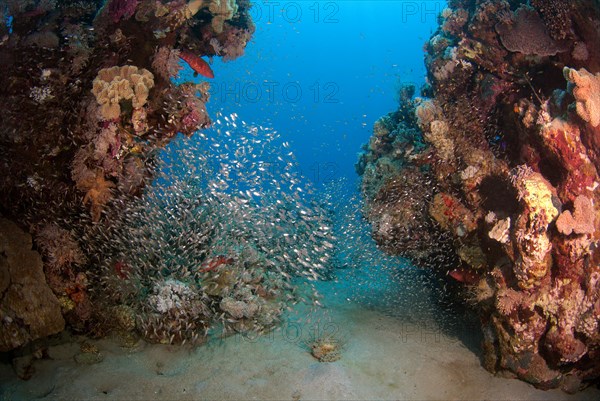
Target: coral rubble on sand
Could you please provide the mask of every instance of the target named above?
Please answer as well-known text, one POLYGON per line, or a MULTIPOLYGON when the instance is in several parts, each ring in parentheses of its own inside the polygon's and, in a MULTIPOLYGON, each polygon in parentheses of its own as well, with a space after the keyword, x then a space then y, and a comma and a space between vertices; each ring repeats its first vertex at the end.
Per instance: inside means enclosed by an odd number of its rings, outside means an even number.
POLYGON ((600 175, 600 11, 597 2, 452 0, 440 17, 440 27, 425 46, 428 83, 423 89, 422 98, 404 97, 399 110, 377 121, 373 135, 357 165, 375 239, 389 252, 402 254, 448 274, 448 280, 459 282, 480 314, 483 336, 484 367, 494 372, 508 372, 543 389, 559 387, 573 392, 600 377, 600 175), (451 250, 444 258, 436 257, 435 250, 451 250))
MULTIPOLYGON (((7 0, 0 3, 0 122, 0 163, 2 170, 0 181, 0 214, 32 234, 35 248, 42 256, 43 270, 32 272, 40 286, 34 290, 29 284, 23 286, 23 298, 34 297, 55 300, 46 302, 50 322, 33 321, 3 301, 2 308, 3 325, 16 333, 14 339, 1 345, 4 351, 61 329, 63 315, 69 326, 78 330, 89 330, 95 307, 90 292, 93 284, 86 270, 94 270, 85 240, 95 224, 108 225, 120 215, 113 206, 110 218, 106 213, 116 198, 125 203, 140 194, 153 177, 158 151, 179 133, 189 135, 212 124, 204 104, 208 101, 209 82, 175 84, 170 80, 180 71, 180 56, 183 51, 197 58, 219 56, 231 60, 241 55, 255 29, 249 14, 250 3, 246 0, 163 1, 149 0, 64 0, 7 0), (48 329, 37 329, 40 324, 48 329)), ((7 250, 8 273, 15 283, 20 279, 13 270, 21 263, 7 250)), ((3 229, 15 232, 8 220, 2 220, 3 229)), ((25 245, 6 243, 7 249, 25 245)))

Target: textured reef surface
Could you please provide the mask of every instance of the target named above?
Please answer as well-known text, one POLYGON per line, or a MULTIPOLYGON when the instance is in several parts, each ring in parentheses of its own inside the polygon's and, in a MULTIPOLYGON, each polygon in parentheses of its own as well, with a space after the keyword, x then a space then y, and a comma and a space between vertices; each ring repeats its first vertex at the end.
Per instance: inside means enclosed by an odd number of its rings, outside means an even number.
MULTIPOLYGON (((65 326, 88 332, 99 331, 103 321, 116 319, 127 328, 135 323, 135 316, 125 305, 111 313, 112 319, 99 316, 98 293, 110 286, 99 271, 98 250, 108 252, 106 242, 123 221, 126 205, 138 198, 157 173, 158 151, 178 134, 190 135, 212 125, 204 104, 208 101, 209 82, 173 84, 171 78, 178 74, 182 59, 197 73, 209 78, 214 75, 209 63, 200 57, 221 57, 227 61, 241 56, 255 29, 249 14, 250 3, 246 0, 181 0, 167 1, 145 0, 1 0, 0 5, 0 122, 0 213, 3 217, 0 232, 0 318, 1 322, 0 351, 5 352, 62 330, 65 326)), ((151 288, 157 297, 168 292, 199 316, 205 311, 186 286, 173 278, 165 278, 162 287, 151 288)), ((124 279, 128 274, 125 260, 102 258, 102 264, 114 263, 112 273, 124 279)), ((198 263, 204 262, 215 269, 222 264, 235 264, 226 257, 210 265, 208 255, 200 254, 198 263)), ((156 299, 157 308, 167 314, 169 308, 156 299)), ((233 303, 223 309, 242 308, 233 303)))
POLYGON ((411 258, 417 265, 447 273, 459 296, 473 305, 480 317, 483 334, 483 365, 490 371, 512 375, 543 389, 560 387, 571 393, 600 378, 600 176, 600 4, 596 1, 503 1, 451 0, 440 17, 440 27, 425 45, 428 82, 419 97, 414 97, 415 87, 406 86, 400 91, 400 109, 378 120, 357 164, 367 205, 364 212, 372 224, 372 235, 385 251, 411 258))

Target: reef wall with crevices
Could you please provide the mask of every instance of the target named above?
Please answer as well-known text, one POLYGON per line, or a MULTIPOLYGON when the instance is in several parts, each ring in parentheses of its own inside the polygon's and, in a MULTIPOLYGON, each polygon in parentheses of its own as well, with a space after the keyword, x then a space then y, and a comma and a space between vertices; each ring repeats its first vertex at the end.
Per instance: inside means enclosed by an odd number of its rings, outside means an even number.
POLYGON ((454 282, 457 295, 471 303, 480 315, 483 337, 483 365, 492 372, 507 373, 543 389, 559 387, 571 393, 600 378, 600 172, 600 4, 596 1, 503 1, 451 0, 439 18, 440 26, 425 46, 427 80, 420 97, 414 98, 410 89, 402 89, 400 109, 376 121, 372 136, 357 164, 367 205, 364 212, 372 223, 374 239, 387 251, 409 257, 425 268, 437 269, 454 282))
MULTIPOLYGON (((89 330, 94 308, 89 289, 87 242, 94 226, 109 226, 122 209, 114 207, 107 213, 112 200, 138 196, 154 175, 158 151, 179 133, 189 135, 212 124, 204 104, 209 101, 209 82, 174 84, 171 80, 181 69, 180 60, 184 60, 197 73, 210 79, 214 74, 209 63, 200 57, 220 57, 227 61, 241 56, 255 29, 249 13, 249 0, 60 0, 1 0, 0 5, 0 148, 0 209, 2 232, 15 232, 12 221, 32 236, 34 249, 24 243, 27 251, 41 254, 44 273, 35 271, 47 284, 52 293, 31 293, 32 286, 22 288, 24 300, 37 294, 47 300, 36 316, 8 302, 4 286, 0 314, 2 332, 0 350, 6 351, 55 332, 64 326, 63 315, 69 327, 83 331, 89 330)), ((3 256, 14 261, 3 262, 3 277, 11 278, 21 262, 33 269, 31 262, 14 257, 4 251, 3 256)))

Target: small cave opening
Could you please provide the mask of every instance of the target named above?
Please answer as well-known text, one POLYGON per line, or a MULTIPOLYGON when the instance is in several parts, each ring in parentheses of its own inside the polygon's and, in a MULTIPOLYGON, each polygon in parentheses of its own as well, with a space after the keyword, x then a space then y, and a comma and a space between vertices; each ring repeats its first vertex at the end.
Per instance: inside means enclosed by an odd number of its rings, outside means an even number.
POLYGON ((507 216, 515 214, 519 212, 518 194, 516 190, 506 178, 498 176, 489 176, 484 178, 479 186, 479 190, 483 197, 482 206, 485 210, 493 211, 507 216))
POLYGON ((514 99, 503 96, 501 102, 494 109, 490 111, 490 115, 487 119, 484 131, 487 143, 494 156, 500 159, 507 160, 518 160, 520 156, 521 146, 522 146, 521 139, 519 134, 520 130, 518 123, 514 116, 514 99))
POLYGON ((541 174, 549 181, 552 186, 557 187, 566 179, 566 172, 563 167, 555 158, 551 157, 542 157, 538 163, 538 167, 541 174))
POLYGON ((537 71, 530 71, 526 76, 527 79, 532 90, 535 91, 536 95, 544 99, 552 97, 553 92, 558 88, 566 88, 567 84, 564 77, 562 67, 552 62, 547 62, 537 67, 537 71))

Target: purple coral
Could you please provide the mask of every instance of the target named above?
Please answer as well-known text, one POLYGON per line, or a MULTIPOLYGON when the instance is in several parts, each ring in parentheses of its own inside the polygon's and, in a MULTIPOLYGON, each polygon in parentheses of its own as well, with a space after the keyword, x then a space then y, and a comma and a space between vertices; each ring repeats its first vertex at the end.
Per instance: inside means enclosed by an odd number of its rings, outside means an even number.
POLYGON ((495 27, 497 33, 503 46, 508 50, 512 52, 519 52, 528 55, 547 56, 551 56, 568 50, 568 46, 564 43, 553 39, 546 28, 544 22, 535 10, 527 6, 521 6, 515 12, 510 22, 499 22, 495 27))
POLYGON ((135 12, 136 7, 139 3, 139 0, 110 0, 108 7, 109 16, 114 23, 117 23, 121 20, 126 20, 130 18, 135 12))

